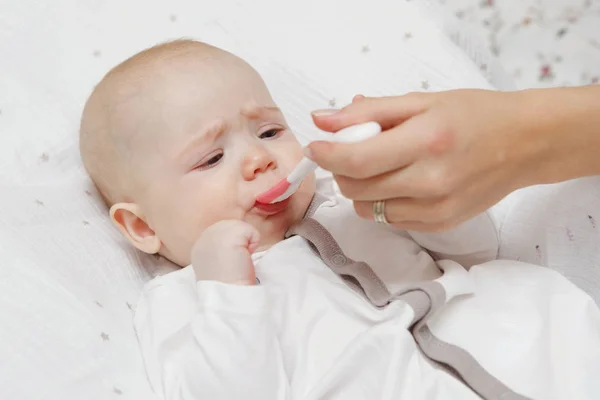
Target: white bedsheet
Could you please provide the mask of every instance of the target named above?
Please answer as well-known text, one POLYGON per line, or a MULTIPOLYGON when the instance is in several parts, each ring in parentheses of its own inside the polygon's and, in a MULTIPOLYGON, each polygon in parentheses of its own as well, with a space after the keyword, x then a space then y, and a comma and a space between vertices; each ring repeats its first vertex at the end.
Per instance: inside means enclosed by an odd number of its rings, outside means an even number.
MULTIPOLYGON (((293 128, 304 142, 318 134, 308 118, 309 110, 346 104, 356 92, 368 95, 398 94, 416 90, 440 90, 464 87, 491 87, 475 65, 434 24, 427 22, 411 3, 398 0, 346 1, 344 13, 336 0, 279 1, 189 0, 158 2, 103 0, 59 0, 52 2, 0 0, 0 399, 87 399, 153 399, 143 371, 130 317, 142 284, 162 262, 130 250, 108 222, 105 209, 82 169, 77 148, 77 131, 82 105, 93 86, 110 67, 143 48, 168 39, 189 36, 229 49, 248 59, 262 73, 293 128)), ((597 184, 581 186, 576 197, 570 187, 555 189, 552 195, 564 198, 562 203, 527 203, 521 208, 499 207, 505 242, 511 248, 503 253, 524 260, 538 254, 530 249, 540 236, 547 239, 540 248, 540 261, 556 267, 598 264, 598 230, 584 229, 586 221, 570 231, 578 238, 589 238, 576 249, 548 239, 547 223, 572 215, 565 200, 582 199, 577 212, 596 216, 600 202, 597 184)), ((543 190, 532 195, 547 198, 543 190)))

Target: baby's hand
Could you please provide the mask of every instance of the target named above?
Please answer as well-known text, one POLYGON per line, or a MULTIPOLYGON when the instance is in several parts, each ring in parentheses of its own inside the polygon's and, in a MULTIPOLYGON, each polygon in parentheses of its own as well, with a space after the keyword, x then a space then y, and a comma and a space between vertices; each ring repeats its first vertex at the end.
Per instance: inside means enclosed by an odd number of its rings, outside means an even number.
POLYGON ((192 248, 191 259, 197 280, 214 280, 226 283, 245 285, 254 285, 256 280, 255 271, 251 256, 258 246, 260 237, 258 231, 248 223, 237 220, 223 220, 205 229, 192 248))

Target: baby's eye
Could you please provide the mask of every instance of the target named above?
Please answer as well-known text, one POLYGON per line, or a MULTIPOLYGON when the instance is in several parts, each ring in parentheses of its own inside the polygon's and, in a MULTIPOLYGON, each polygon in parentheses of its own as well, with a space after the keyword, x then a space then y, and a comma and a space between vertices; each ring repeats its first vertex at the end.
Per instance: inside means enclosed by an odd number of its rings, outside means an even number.
POLYGON ((276 136, 280 133, 281 129, 271 129, 262 133, 259 137, 259 138, 264 139, 268 139, 276 137, 276 136))
POLYGON ((210 168, 214 166, 219 163, 219 161, 223 158, 224 154, 222 152, 217 154, 216 154, 211 157, 205 162, 199 165, 198 165, 197 169, 201 170, 210 168))
POLYGON ((206 163, 207 166, 211 166, 219 162, 223 156, 223 154, 221 153, 219 154, 218 154, 209 159, 206 163))

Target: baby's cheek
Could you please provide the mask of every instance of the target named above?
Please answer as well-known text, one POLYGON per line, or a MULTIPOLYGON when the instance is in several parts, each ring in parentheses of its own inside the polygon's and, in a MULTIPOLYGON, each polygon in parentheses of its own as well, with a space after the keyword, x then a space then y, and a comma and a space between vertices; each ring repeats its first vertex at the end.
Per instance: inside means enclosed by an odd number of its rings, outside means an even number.
POLYGON ((294 142, 290 143, 286 148, 284 153, 288 155, 289 159, 293 164, 295 166, 304 156, 303 152, 303 148, 298 141, 294 138, 294 142))

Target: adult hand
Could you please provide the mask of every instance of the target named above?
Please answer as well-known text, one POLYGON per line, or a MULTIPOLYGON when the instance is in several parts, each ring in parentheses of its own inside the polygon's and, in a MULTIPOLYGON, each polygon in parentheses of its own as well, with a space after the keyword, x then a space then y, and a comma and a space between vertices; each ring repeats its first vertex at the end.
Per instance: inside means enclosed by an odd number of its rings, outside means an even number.
POLYGON ((565 108, 546 100, 549 94, 544 91, 501 92, 482 90, 454 90, 437 93, 413 93, 399 97, 367 98, 358 95, 350 105, 337 112, 318 111, 313 113, 314 122, 319 128, 331 132, 356 124, 371 121, 378 121, 384 130, 380 135, 360 143, 347 144, 316 141, 310 144, 306 153, 323 168, 332 172, 344 196, 353 200, 358 214, 366 218, 372 218, 373 201, 385 200, 385 216, 389 222, 400 228, 425 231, 438 231, 448 229, 486 210, 513 190, 536 183, 553 182, 569 178, 577 172, 565 165, 562 171, 559 161, 569 145, 559 137, 563 132, 553 115, 566 114, 565 108))

